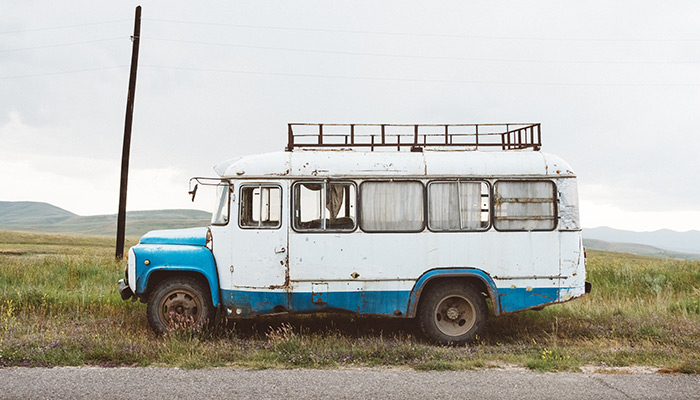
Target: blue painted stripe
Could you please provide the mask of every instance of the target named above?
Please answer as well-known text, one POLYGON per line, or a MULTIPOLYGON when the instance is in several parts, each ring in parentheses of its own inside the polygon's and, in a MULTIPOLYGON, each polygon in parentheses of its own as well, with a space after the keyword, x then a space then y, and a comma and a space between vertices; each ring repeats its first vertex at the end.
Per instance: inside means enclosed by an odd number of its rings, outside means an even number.
POLYGON ((226 307, 241 309, 240 317, 269 314, 275 312, 275 307, 280 306, 291 312, 303 313, 308 312, 338 310, 345 310, 362 314, 394 315, 396 310, 406 315, 410 291, 365 291, 331 292, 314 295, 310 292, 295 292, 291 293, 283 292, 236 290, 222 290, 221 297, 222 304, 226 307))
MULTIPOLYGON (((360 314, 391 315, 396 315, 395 310, 399 311, 401 316, 409 316, 408 310, 409 299, 414 295, 415 291, 368 291, 330 292, 320 297, 309 292, 296 292, 292 293, 282 292, 239 290, 222 290, 221 299, 223 306, 242 310, 238 316, 245 317, 269 314, 276 312, 275 307, 280 306, 290 312, 300 313, 337 310, 344 310, 360 314), (321 303, 313 303, 317 299, 322 299, 321 303)), ((529 290, 525 288, 503 288, 497 290, 501 313, 512 312, 548 304, 559 302, 559 288, 533 288, 529 290)))
POLYGON ((549 303, 557 302, 559 298, 559 288, 553 287, 547 288, 533 288, 529 290, 525 288, 500 288, 498 297, 500 305, 501 312, 504 313, 522 310, 529 308, 538 306, 549 303))
POLYGON ((561 302, 561 295, 562 291, 567 291, 578 289, 583 296, 586 287, 582 286, 581 287, 545 288, 533 288, 529 289, 525 288, 503 288, 499 289, 499 301, 502 313, 519 311, 548 304, 561 302))

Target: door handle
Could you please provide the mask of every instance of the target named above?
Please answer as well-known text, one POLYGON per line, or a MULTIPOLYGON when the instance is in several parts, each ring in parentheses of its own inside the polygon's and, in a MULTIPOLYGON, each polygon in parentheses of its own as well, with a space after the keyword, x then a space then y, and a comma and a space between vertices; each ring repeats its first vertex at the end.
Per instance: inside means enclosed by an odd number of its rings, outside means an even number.
POLYGON ((286 251, 285 247, 283 246, 279 246, 281 247, 276 247, 274 251, 275 251, 276 254, 283 253, 286 251))

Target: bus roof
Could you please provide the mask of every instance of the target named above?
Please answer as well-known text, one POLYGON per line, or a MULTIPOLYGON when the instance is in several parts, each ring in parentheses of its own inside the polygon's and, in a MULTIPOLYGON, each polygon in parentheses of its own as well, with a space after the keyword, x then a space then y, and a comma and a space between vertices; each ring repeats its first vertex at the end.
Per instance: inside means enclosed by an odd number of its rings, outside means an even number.
POLYGON ((303 150, 274 152, 233 158, 214 167, 215 171, 223 178, 229 179, 246 178, 351 178, 365 177, 384 178, 470 177, 477 178, 500 177, 576 177, 568 163, 557 156, 537 151, 435 151, 427 149, 421 152, 376 152, 337 150, 303 150))

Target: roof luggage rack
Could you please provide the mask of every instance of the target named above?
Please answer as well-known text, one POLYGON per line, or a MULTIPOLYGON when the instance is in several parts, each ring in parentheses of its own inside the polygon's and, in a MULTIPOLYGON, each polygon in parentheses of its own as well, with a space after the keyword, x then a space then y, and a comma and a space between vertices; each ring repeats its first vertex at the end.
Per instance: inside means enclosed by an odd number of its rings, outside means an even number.
POLYGON ((340 149, 367 148, 371 150, 396 147, 397 152, 407 148, 411 151, 421 151, 425 148, 450 148, 454 150, 476 150, 482 148, 497 150, 517 150, 530 148, 537 152, 541 146, 541 132, 539 123, 466 124, 386 124, 288 123, 288 143, 285 150, 303 149, 332 148, 340 149))

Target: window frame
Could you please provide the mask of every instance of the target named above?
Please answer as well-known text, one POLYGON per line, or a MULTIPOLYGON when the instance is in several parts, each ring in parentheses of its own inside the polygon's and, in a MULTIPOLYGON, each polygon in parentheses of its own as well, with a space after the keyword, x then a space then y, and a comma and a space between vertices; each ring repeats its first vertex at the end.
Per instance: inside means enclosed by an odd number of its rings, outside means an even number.
POLYGON ((307 234, 330 233, 352 233, 358 230, 359 226, 359 195, 358 186, 356 182, 352 180, 318 179, 300 179, 293 182, 290 186, 290 227, 294 232, 307 234), (318 228, 314 229, 301 229, 296 226, 296 219, 295 212, 297 208, 296 199, 296 188, 305 183, 329 185, 327 184, 348 184, 354 188, 355 206, 355 210, 353 218, 353 229, 332 229, 328 228, 322 229, 318 228))
POLYGON ((420 233, 425 231, 427 226, 428 211, 427 210, 427 196, 426 185, 422 180, 414 179, 381 179, 377 180, 365 180, 360 183, 359 187, 357 207, 359 216, 357 225, 363 232, 370 233, 420 233), (362 194, 363 186, 367 183, 401 183, 403 182, 409 182, 420 183, 422 190, 422 198, 423 202, 422 209, 422 224, 420 230, 368 230, 363 227, 363 216, 364 214, 362 208, 362 194))
POLYGON ((553 180, 541 179, 506 179, 502 180, 496 180, 493 184, 491 196, 492 210, 492 225, 496 231, 505 232, 549 232, 557 230, 559 224, 558 207, 559 200, 557 186, 553 180), (553 212, 552 219, 554 223, 552 228, 544 229, 502 229, 497 227, 496 204, 496 193, 498 182, 515 183, 527 183, 546 182, 552 185, 552 198, 553 212))
MULTIPOLYGON (((283 201, 284 203, 283 189, 281 185, 277 183, 253 182, 239 184, 239 188, 238 215, 237 214, 239 228, 248 230, 253 229, 260 229, 273 230, 280 229, 283 224, 283 201), (260 220, 258 226, 241 225, 244 197, 242 193, 244 189, 249 187, 258 188, 278 188, 280 192, 279 220, 276 226, 266 226, 260 225, 261 221, 260 220)), ((274 208, 270 207, 270 211, 274 208)))
MULTIPOLYGON (((430 180, 426 186, 426 201, 425 205, 426 215, 426 225, 428 230, 434 233, 453 233, 476 232, 486 232, 490 230, 493 225, 492 220, 494 208, 492 185, 487 179, 440 179, 438 180, 430 180), (430 186, 434 183, 440 184, 449 183, 471 183, 477 183, 475 182, 486 184, 486 192, 488 195, 488 199, 486 205, 486 210, 488 213, 487 226, 479 229, 461 229, 461 210, 460 213, 460 229, 451 230, 445 229, 434 229, 430 223, 430 186)), ((480 213, 484 211, 484 209, 480 209, 480 213)))

